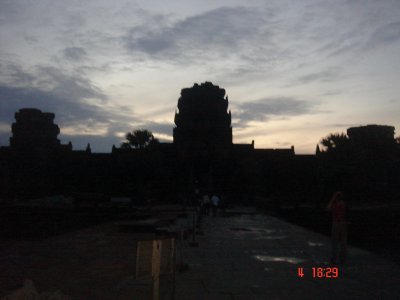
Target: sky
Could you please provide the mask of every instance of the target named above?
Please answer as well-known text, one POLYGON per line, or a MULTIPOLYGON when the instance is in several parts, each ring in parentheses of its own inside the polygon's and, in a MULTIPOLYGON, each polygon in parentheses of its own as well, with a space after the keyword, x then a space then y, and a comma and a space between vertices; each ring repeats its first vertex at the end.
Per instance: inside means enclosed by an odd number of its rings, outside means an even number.
POLYGON ((350 127, 371 124, 391 125, 400 131, 400 0, 271 0, 267 1, 207 0, 198 1, 182 0, 148 0, 144 1, 102 0, 81 1, 29 0, 0 0, 0 146, 8 146, 15 112, 24 107, 37 108, 45 112, 53 112, 61 131, 59 138, 63 144, 71 141, 75 150, 84 149, 89 142, 93 152, 110 152, 113 144, 117 146, 123 141, 126 133, 139 128, 149 129, 162 141, 172 141, 173 119, 181 89, 208 81, 225 89, 229 99, 229 108, 232 112, 233 143, 250 143, 254 139, 256 148, 288 148, 294 145, 296 154, 313 154, 321 139, 331 133, 341 133, 350 127))

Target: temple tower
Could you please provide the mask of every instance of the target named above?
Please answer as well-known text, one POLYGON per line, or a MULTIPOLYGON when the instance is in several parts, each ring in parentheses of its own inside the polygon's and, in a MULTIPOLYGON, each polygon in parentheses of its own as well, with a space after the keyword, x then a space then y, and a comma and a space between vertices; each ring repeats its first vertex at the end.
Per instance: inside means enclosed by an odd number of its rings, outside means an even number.
POLYGON ((225 94, 225 90, 220 88, 210 82, 205 82, 200 85, 196 84, 190 88, 185 88, 181 90, 181 95, 178 101, 178 111, 176 112, 174 121, 176 126, 173 130, 173 140, 178 149, 193 152, 206 150, 207 152, 219 149, 231 147, 232 143, 231 111, 228 112, 228 98, 225 94))
POLYGON ((392 158, 396 156, 397 150, 396 142, 394 137, 395 129, 393 126, 381 125, 365 125, 367 126, 353 127, 347 129, 347 134, 351 143, 352 149, 358 158, 366 159, 371 160, 378 160, 378 161, 392 158))
POLYGON ((39 148, 44 149, 51 149, 60 146, 60 141, 56 138, 60 132, 58 125, 54 124, 55 115, 52 113, 45 113, 37 109, 31 108, 24 108, 15 113, 16 122, 12 124, 12 132, 13 136, 10 139, 10 144, 11 148, 18 149, 30 150, 39 148))

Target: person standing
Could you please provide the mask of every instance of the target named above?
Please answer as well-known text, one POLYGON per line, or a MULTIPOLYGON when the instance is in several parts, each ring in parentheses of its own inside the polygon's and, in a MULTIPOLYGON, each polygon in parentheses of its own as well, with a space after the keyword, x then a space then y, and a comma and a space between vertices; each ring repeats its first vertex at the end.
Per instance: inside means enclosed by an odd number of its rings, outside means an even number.
POLYGON ((344 197, 342 192, 335 192, 330 200, 328 205, 328 209, 332 211, 332 250, 331 263, 334 264, 338 263, 340 264, 344 264, 346 259, 347 251, 347 241, 346 210, 346 206, 344 201, 344 197))
POLYGON ((217 216, 218 212, 218 210, 220 202, 220 198, 215 194, 214 194, 211 199, 213 214, 213 216, 217 216))
POLYGON ((209 215, 210 207, 210 199, 208 195, 206 193, 203 197, 202 201, 203 203, 204 213, 207 217, 209 215))

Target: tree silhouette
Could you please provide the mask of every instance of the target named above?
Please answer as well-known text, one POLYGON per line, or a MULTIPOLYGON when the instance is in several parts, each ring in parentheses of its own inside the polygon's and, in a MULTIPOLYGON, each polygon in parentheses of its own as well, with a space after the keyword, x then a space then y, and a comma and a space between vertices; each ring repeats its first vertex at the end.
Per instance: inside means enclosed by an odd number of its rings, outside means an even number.
POLYGON ((341 134, 335 133, 331 133, 326 137, 322 139, 320 143, 324 146, 324 149, 321 151, 330 153, 335 152, 340 152, 347 151, 350 145, 348 136, 344 133, 339 133, 341 134))
POLYGON ((347 189, 346 185, 351 186, 353 183, 353 178, 355 177, 354 160, 354 150, 348 136, 344 133, 332 133, 321 139, 322 148, 319 157, 319 173, 318 175, 320 179, 321 189, 324 192, 330 191, 337 189, 347 189))
POLYGON ((128 149, 136 148, 141 149, 142 149, 159 144, 159 143, 158 139, 154 138, 152 132, 146 129, 138 129, 128 133, 125 135, 126 141, 122 143, 121 144, 121 148, 128 149))

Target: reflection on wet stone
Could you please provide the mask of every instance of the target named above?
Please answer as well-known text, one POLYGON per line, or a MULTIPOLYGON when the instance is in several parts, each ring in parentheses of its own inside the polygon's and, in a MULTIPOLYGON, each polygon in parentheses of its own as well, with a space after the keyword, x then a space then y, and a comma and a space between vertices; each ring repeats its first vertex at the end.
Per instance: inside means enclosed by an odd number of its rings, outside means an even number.
POLYGON ((288 236, 260 236, 262 237, 258 237, 255 239, 264 240, 262 239, 267 240, 279 240, 288 238, 288 236))
POLYGON ((308 245, 311 247, 319 247, 325 245, 323 243, 315 242, 310 242, 309 240, 308 245))
POLYGON ((284 257, 274 256, 258 255, 253 256, 258 260, 264 262, 286 262, 292 264, 298 264, 306 261, 306 260, 298 258, 292 257, 284 257))

